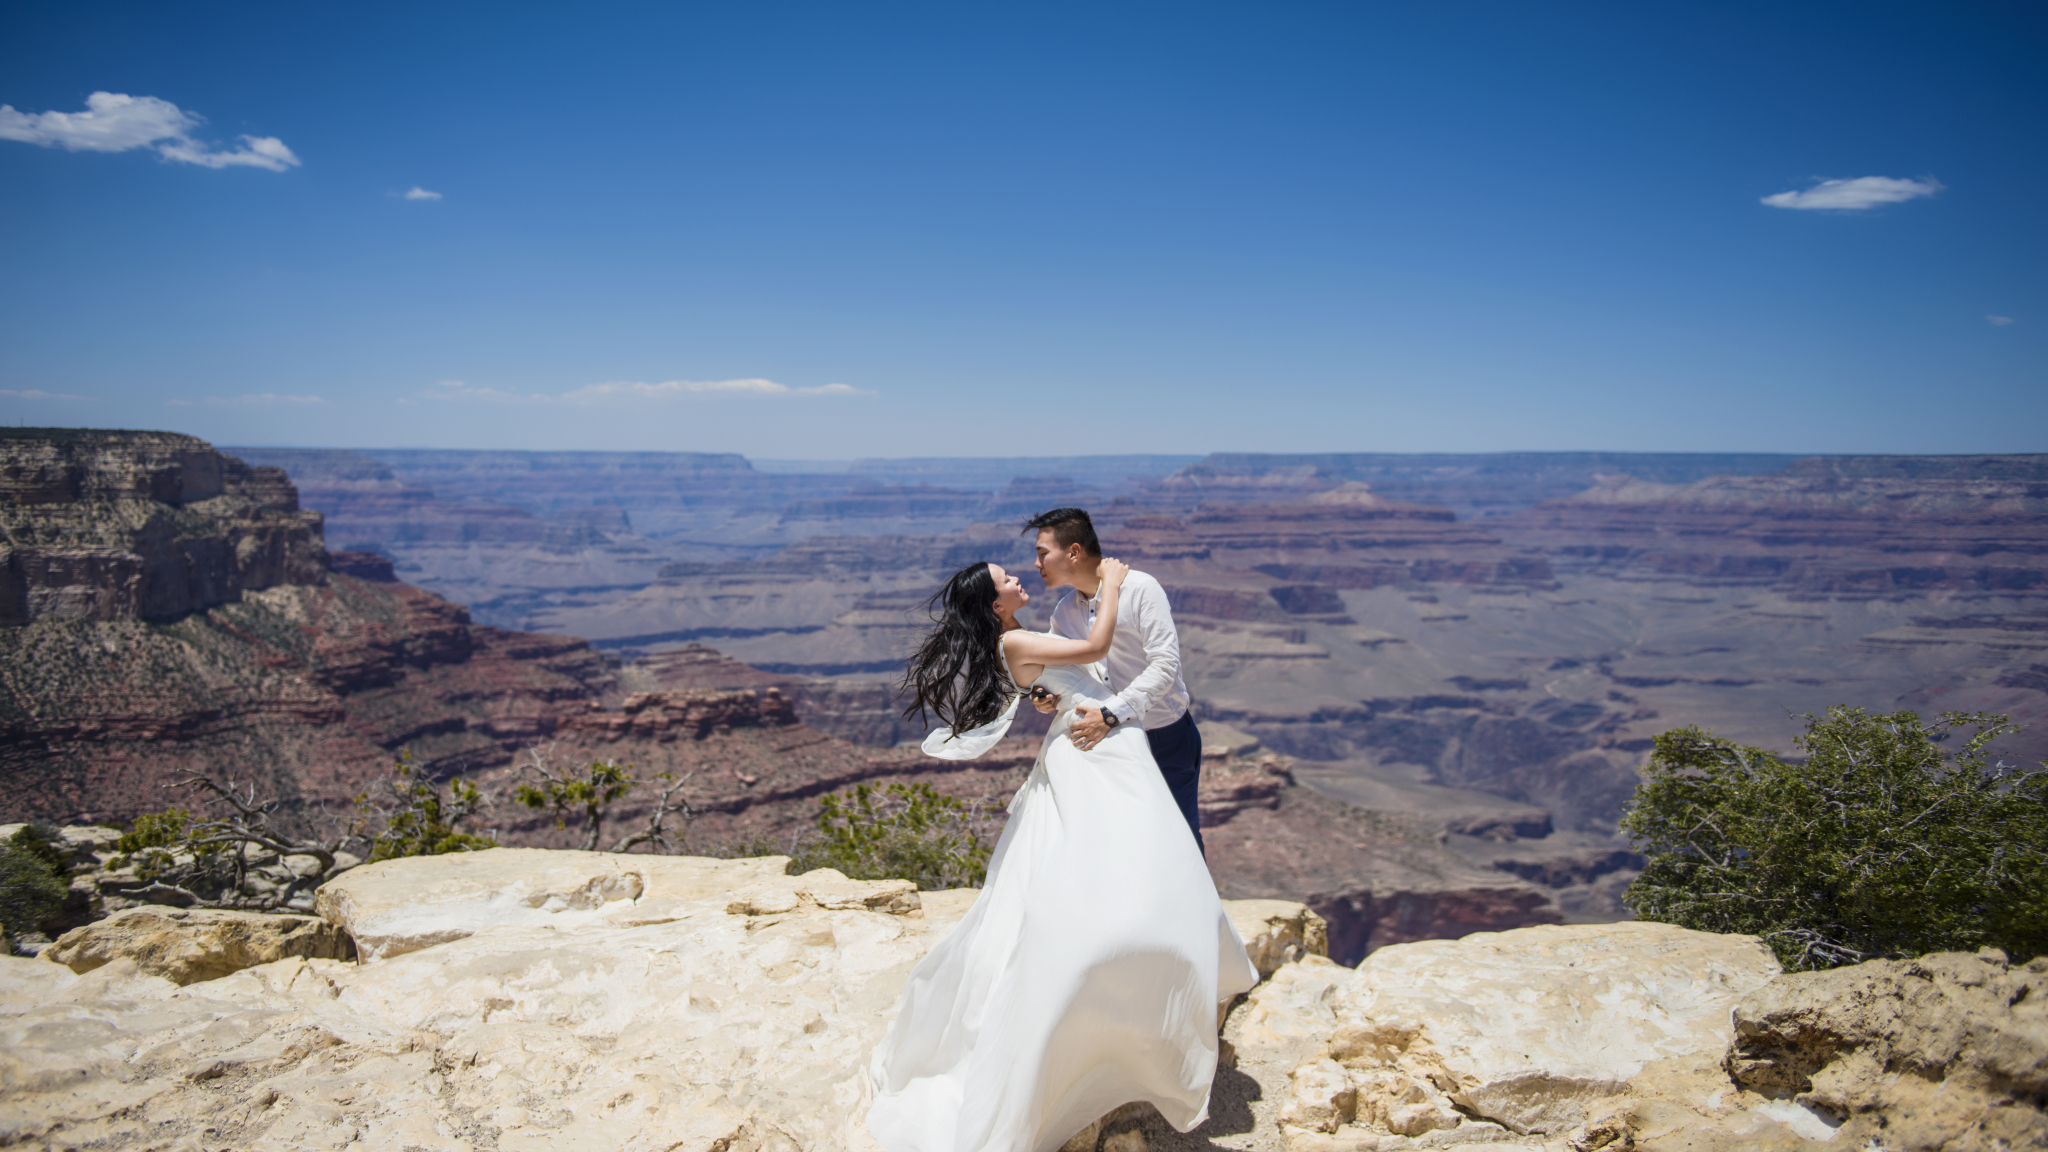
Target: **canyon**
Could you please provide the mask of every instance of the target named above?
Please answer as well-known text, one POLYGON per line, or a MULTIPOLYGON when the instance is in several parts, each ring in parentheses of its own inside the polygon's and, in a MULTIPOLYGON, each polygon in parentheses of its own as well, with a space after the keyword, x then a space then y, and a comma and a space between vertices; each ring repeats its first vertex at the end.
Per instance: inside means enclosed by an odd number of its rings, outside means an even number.
MULTIPOLYGON (((2028 727, 1998 747, 2011 762, 2033 764, 2048 754, 2048 691, 2048 457, 1814 458, 1773 471, 1670 483, 1594 475, 1583 490, 1470 520, 1445 507, 1393 499, 1336 468, 1280 462, 1194 465, 1095 508, 1105 548, 1161 578, 1172 601, 1200 719, 1226 724, 1295 759, 1302 782, 1348 804, 1437 812, 1491 797, 1541 808, 1578 851, 1608 840, 1655 733, 1689 723, 1747 743, 1787 750, 1801 714, 1844 703, 1880 711, 1996 711, 2028 727)), ((810 537, 761 560, 671 563, 650 585, 607 602, 540 610, 529 623, 642 659, 693 642, 709 643, 758 669, 836 682, 839 714, 864 692, 878 704, 857 736, 880 744, 918 735, 881 714, 889 677, 925 624, 923 599, 953 567, 980 557, 1022 569, 1029 545, 1010 525, 986 524, 930 535, 810 537)))
MULTIPOLYGON (((1031 575, 1022 515, 1071 498, 1092 506, 1107 549, 1163 580, 1182 633, 1185 669, 1212 752, 1202 799, 1217 884, 1228 896, 1287 895, 1328 918, 1333 953, 1348 963, 1394 943, 1534 924, 1615 921, 1637 861, 1614 828, 1654 734, 1686 723, 1783 751, 1804 712, 1843 702, 1879 710, 1994 710, 2033 726, 1999 748, 2021 764, 2048 754, 2048 457, 1794 457, 1529 454, 1482 457, 1245 456, 862 462, 828 471, 770 470, 729 455, 216 450, 186 436, 15 430, 7 439, 6 671, 0 673, 0 764, 10 819, 119 820, 172 805, 182 769, 248 782, 308 819, 333 817, 407 749, 432 776, 468 775, 502 797, 537 753, 561 766, 606 757, 687 778, 695 848, 804 835, 821 795, 865 780, 925 781, 953 796, 1001 801, 1022 781, 1044 720, 1028 714, 998 752, 964 765, 930 760, 901 745, 923 733, 898 713, 890 686, 934 586, 956 566, 988 558, 1031 575)), ((565 847, 576 834, 504 804, 487 818, 504 842, 565 847)), ((617 805, 615 827, 646 814, 644 788, 617 805)))
MULTIPOLYGON (((696 643, 667 648, 626 664, 578 639, 477 625, 463 607, 396 579, 387 557, 324 548, 320 514, 297 509, 291 483, 182 436, 109 434, 62 437, 21 433, 7 440, 12 479, 53 496, 10 504, 9 547, 32 618, 0 630, 0 778, 7 790, 0 820, 123 821, 201 799, 178 788, 193 772, 249 789, 298 828, 330 830, 405 752, 430 779, 471 778, 494 800, 479 823, 504 843, 567 846, 579 835, 511 802, 536 757, 559 769, 604 760, 628 763, 643 786, 612 807, 614 828, 645 819, 656 776, 682 778, 691 812, 684 843, 700 848, 811 835, 821 795, 867 781, 925 782, 950 795, 1002 805, 1028 772, 1045 722, 1032 713, 1002 748, 973 762, 936 761, 883 742, 857 743, 807 722, 868 734, 899 721, 879 688, 755 668, 696 643), (104 573, 136 571, 127 587, 151 587, 153 565, 171 567, 204 593, 166 602, 105 594, 104 573), (157 547, 166 521, 181 525, 184 552, 157 547), (252 537, 270 545, 236 550, 235 541, 252 537), (60 473, 70 479, 54 487, 35 477, 60 473), (99 536, 65 527, 92 522, 99 536)), ((1446 849, 1439 822, 1357 810, 1299 785, 1290 760, 1217 728, 1201 800, 1205 825, 1224 833, 1211 856, 1219 886, 1229 895, 1297 894, 1327 915, 1339 955, 1352 960, 1388 943, 1502 927, 1614 916, 1614 869, 1525 875, 1496 866, 1497 835, 1477 857, 1446 849)), ((1478 795, 1459 816, 1467 830, 1549 829, 1544 814, 1478 795)), ((100 909, 120 909, 135 878, 89 870, 78 879, 100 909)))

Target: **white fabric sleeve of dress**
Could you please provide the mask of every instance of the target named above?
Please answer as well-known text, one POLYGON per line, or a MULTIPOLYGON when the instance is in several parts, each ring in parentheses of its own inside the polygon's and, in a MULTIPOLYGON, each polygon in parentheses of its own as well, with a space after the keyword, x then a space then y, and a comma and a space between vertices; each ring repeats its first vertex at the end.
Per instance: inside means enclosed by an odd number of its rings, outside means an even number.
POLYGON ((1004 738, 1013 721, 1022 698, 1019 694, 1012 698, 1007 708, 993 722, 956 735, 951 727, 941 727, 927 735, 921 749, 929 756, 952 760, 967 760, 977 758, 991 749, 1004 738))

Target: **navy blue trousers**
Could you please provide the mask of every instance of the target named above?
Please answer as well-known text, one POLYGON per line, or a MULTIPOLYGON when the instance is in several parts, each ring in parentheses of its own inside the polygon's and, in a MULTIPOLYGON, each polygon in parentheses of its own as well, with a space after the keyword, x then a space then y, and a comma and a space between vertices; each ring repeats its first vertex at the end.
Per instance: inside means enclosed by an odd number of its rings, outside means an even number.
POLYGON ((1170 725, 1146 733, 1152 752, 1173 797, 1204 855, 1206 850, 1200 829, 1197 799, 1202 755, 1201 735, 1190 714, 1186 714, 1170 725))

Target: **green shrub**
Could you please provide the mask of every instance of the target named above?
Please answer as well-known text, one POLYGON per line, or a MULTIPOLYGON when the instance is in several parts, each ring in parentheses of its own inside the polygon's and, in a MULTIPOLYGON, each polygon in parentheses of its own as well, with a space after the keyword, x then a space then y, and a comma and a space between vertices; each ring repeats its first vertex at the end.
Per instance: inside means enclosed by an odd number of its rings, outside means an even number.
POLYGON ((565 827, 571 814, 580 816, 584 834, 582 850, 595 851, 598 847, 604 821, 611 803, 626 795, 635 783, 631 765, 608 760, 593 761, 581 770, 557 770, 551 767, 543 749, 531 749, 528 762, 521 771, 533 773, 538 784, 521 784, 515 789, 514 798, 531 810, 554 810, 557 828, 565 827))
POLYGON ((177 808, 141 817, 116 841, 112 869, 133 871, 136 883, 122 890, 130 898, 205 906, 271 910, 304 905, 313 891, 352 862, 344 854, 359 849, 370 861, 493 847, 495 841, 462 828, 485 802, 480 789, 468 781, 454 780, 446 788, 423 777, 409 753, 400 752, 390 775, 355 797, 355 815, 347 821, 333 821, 321 838, 300 835, 295 823, 277 815, 275 802, 259 801, 253 788, 189 772, 181 783, 205 799, 199 815, 177 808))
POLYGON ((53 825, 30 823, 22 826, 10 838, 10 843, 16 848, 39 858, 60 878, 68 875, 74 859, 73 850, 64 840, 60 829, 53 825))
POLYGON ((855 879, 909 879, 925 890, 980 886, 985 879, 990 850, 983 841, 989 821, 986 804, 969 804, 941 794, 925 783, 892 783, 880 790, 863 783, 847 794, 823 796, 818 821, 822 842, 798 846, 789 870, 794 873, 830 866, 855 879))
POLYGON ((68 893, 68 885, 60 873, 43 855, 21 843, 23 829, 5 842, 0 842, 0 928, 10 938, 39 930, 40 926, 61 911, 68 893))
POLYGON ((138 816, 129 831, 123 834, 114 845, 116 854, 109 864, 115 870, 132 869, 142 881, 155 881, 175 870, 179 851, 204 863, 218 853, 212 845, 194 845, 188 842, 193 822, 187 810, 174 808, 160 813, 138 816))
POLYGON ((450 782, 445 796, 440 786, 422 776, 409 751, 401 751, 390 777, 382 783, 380 798, 368 792, 357 795, 355 804, 362 817, 358 825, 368 843, 368 863, 403 857, 443 854, 496 847, 495 840, 463 831, 461 826, 485 804, 482 792, 473 782, 457 779, 450 782), (369 830, 372 825, 380 825, 374 833, 369 830))
POLYGON ((115 850, 122 854, 131 854, 153 848, 168 848, 183 842, 191 821, 189 813, 182 809, 174 808, 161 813, 147 814, 137 817, 131 828, 116 841, 115 850))
POLYGON ((1911 712, 1878 715, 1838 706, 1822 716, 1807 715, 1805 734, 1794 741, 1806 757, 1798 763, 1688 727, 1663 733, 1621 825, 1649 861, 1626 897, 1636 916, 1702 930, 1759 935, 1788 970, 1826 968, 1870 959, 1996 946, 2018 959, 2048 954, 2048 774, 1987 763, 1984 746, 2015 728, 2002 716, 1949 712, 1930 725, 1911 712), (1950 733, 1970 729, 1959 748, 1942 749, 1950 733))

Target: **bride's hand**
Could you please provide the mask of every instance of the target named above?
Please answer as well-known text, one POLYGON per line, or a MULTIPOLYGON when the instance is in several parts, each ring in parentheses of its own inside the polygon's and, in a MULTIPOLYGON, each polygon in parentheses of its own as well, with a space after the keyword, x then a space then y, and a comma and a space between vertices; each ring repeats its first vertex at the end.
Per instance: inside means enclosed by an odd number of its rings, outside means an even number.
POLYGON ((1122 561, 1112 558, 1103 558, 1098 568, 1098 576, 1104 585, 1112 587, 1120 587, 1129 571, 1129 566, 1122 561))

